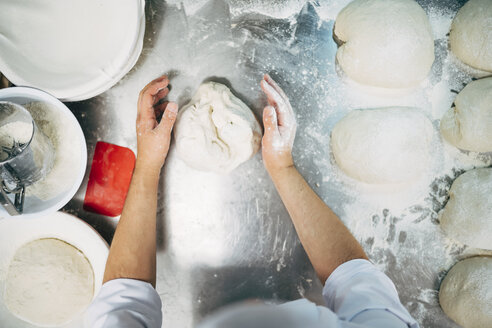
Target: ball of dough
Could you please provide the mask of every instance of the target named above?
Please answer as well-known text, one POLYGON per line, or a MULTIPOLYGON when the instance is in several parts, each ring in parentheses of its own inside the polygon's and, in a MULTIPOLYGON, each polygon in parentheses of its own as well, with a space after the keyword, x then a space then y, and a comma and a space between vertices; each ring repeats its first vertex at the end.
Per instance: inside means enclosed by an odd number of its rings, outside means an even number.
POLYGON ((60 326, 70 321, 76 316, 86 309, 92 300, 94 291, 94 276, 92 267, 83 254, 76 248, 66 243, 56 239, 39 239, 26 244, 17 250, 10 264, 7 275, 4 299, 4 303, 10 311, 21 319, 36 325, 47 326, 60 326))
POLYGON ((464 244, 477 248, 492 250, 492 168, 481 168, 468 171, 457 178, 452 185, 449 194, 450 198, 443 211, 440 222, 442 228, 448 236, 464 244))
POLYGON ((426 116, 418 110, 414 108, 397 107, 376 109, 354 110, 337 123, 332 132, 331 145, 334 157, 340 168, 348 175, 363 182, 374 184, 386 184, 409 183, 423 174, 428 168, 430 164, 430 153, 434 132, 432 124, 426 116))
POLYGON ((441 121, 441 133, 446 140, 460 149, 479 152, 488 152, 492 151, 492 77, 471 82, 459 93, 455 100, 454 105, 443 117, 441 121))
POLYGON ((175 128, 176 147, 178 156, 191 167, 204 171, 213 171, 219 173, 228 173, 244 162, 251 158, 259 149, 261 137, 261 128, 253 113, 241 100, 234 96, 226 86, 218 83, 209 82, 201 85, 191 100, 180 112, 175 128))
POLYGON ((480 328, 491 327, 492 319, 492 257, 473 257, 461 261, 452 267, 443 281, 440 288, 439 297, 440 304, 444 312, 453 320, 465 328, 480 328))
POLYGON ((355 0, 345 7, 339 14, 336 20, 334 34, 340 46, 337 52, 336 58, 339 65, 348 76, 359 83, 386 88, 401 88, 414 87, 427 77, 434 60, 434 42, 430 23, 424 11, 417 2, 410 0, 355 0))
POLYGON ((462 61, 466 64, 480 70, 492 72, 492 1, 488 0, 469 0, 458 12, 452 23, 449 38, 451 51, 462 61))

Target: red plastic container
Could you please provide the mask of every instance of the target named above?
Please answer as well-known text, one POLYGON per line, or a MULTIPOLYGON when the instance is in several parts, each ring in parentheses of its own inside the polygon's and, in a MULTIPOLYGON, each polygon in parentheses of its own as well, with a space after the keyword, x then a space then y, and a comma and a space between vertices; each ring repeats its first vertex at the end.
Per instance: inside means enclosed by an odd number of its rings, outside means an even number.
POLYGON ((85 210, 112 217, 121 215, 132 177, 136 159, 133 151, 127 148, 103 142, 98 142, 96 146, 84 202, 84 208, 85 210))

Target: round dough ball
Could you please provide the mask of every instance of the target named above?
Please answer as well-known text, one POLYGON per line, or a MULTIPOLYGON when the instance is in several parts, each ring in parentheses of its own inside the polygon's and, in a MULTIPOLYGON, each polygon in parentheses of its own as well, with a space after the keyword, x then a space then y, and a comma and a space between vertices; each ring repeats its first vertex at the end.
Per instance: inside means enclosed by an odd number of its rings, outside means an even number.
POLYGON ((434 41, 430 23, 424 11, 417 2, 410 0, 355 0, 345 7, 339 14, 336 20, 334 32, 335 37, 341 45, 338 50, 336 56, 338 64, 348 76, 359 83, 386 88, 406 88, 415 86, 425 79, 429 72, 434 60, 434 41))
POLYGON ((82 253, 74 247, 62 241, 55 239, 39 239, 26 244, 17 250, 10 264, 7 275, 4 299, 4 303, 10 311, 21 319, 36 325, 47 326, 59 326, 65 324, 85 310, 92 300, 94 292, 94 274, 91 265, 82 253))
POLYGON ((253 113, 241 100, 234 96, 226 86, 215 82, 209 82, 201 85, 191 100, 181 111, 178 117, 175 129, 176 147, 178 156, 188 165, 193 168, 204 171, 213 171, 219 173, 228 173, 250 158, 259 150, 261 138, 261 128, 253 113))
POLYGON ((465 328, 480 328, 491 327, 492 319, 492 257, 473 257, 461 261, 452 267, 441 284, 439 295, 439 302, 444 312, 453 320, 465 328))
POLYGON ((434 132, 432 124, 426 116, 418 110, 414 108, 397 107, 376 109, 354 110, 337 123, 332 132, 331 145, 334 157, 340 168, 348 175, 363 182, 374 184, 387 184, 408 183, 422 175, 428 168, 430 164, 430 153, 434 132))
POLYGON ((492 168, 482 168, 469 171, 458 177, 454 182, 449 192, 450 198, 443 211, 440 222, 442 228, 448 236, 464 244, 477 248, 492 250, 492 168))
POLYGON ((446 140, 460 149, 479 152, 492 152, 492 77, 471 82, 459 93, 454 102, 455 106, 446 112, 441 121, 441 133, 446 140))
POLYGON ((480 70, 492 72, 492 0, 469 0, 458 12, 452 23, 449 38, 451 51, 462 61, 466 64, 480 70))

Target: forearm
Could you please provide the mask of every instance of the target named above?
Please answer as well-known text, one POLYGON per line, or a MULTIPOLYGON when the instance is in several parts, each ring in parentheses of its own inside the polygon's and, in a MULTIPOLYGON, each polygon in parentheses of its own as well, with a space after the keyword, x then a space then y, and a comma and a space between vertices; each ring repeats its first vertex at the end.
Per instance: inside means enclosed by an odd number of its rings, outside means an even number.
POLYGON ((119 278, 127 278, 140 280, 148 282, 155 286, 156 276, 156 223, 157 193, 159 177, 159 173, 139 167, 137 163, 123 211, 112 242, 104 277, 104 282, 119 278))
POLYGON ((294 166, 274 171, 270 174, 281 197, 291 217, 301 242, 308 255, 313 266, 322 282, 326 280, 333 271, 341 264, 352 259, 362 258, 368 259, 360 245, 341 221, 332 211, 316 194, 310 187, 294 166))

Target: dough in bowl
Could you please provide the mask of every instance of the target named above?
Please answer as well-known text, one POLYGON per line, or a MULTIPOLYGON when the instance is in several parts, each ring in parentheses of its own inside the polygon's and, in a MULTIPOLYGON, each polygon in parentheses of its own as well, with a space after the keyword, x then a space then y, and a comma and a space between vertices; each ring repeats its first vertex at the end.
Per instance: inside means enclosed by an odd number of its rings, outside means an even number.
POLYGON ((426 14, 420 5, 413 0, 354 0, 341 11, 336 20, 334 31, 334 36, 340 46, 337 52, 336 58, 339 65, 350 78, 360 83, 372 86, 387 88, 407 88, 416 86, 428 75, 434 60, 434 41, 430 23, 426 14))
POLYGON ((198 170, 222 173, 228 173, 250 158, 259 150, 261 137, 261 128, 252 111, 224 85, 212 81, 201 85, 189 103, 181 110, 176 122, 175 131, 176 147, 178 156, 189 166, 198 170))
POLYGON ((434 129, 430 121, 422 112, 415 108, 398 107, 390 108, 354 110, 337 123, 332 132, 331 141, 332 151, 337 164, 348 176, 366 183, 375 184, 390 184, 409 183, 420 177, 429 167, 431 163, 430 153, 434 134, 434 129))
POLYGON ((492 319, 492 257, 473 257, 461 261, 452 267, 442 282, 439 293, 439 302, 444 312, 452 319, 464 328, 484 328, 491 327, 492 319))
POLYGON ((450 47, 451 51, 462 61, 466 64, 474 68, 484 71, 492 72, 492 0, 469 0, 458 12, 452 23, 449 37, 450 47))
POLYGON ((446 140, 455 146, 464 150, 480 152, 492 152, 492 77, 474 81, 470 83, 459 93, 454 102, 454 106, 446 112, 441 121, 441 133, 446 140))
POLYGON ((452 185, 449 194, 450 198, 443 211, 440 221, 442 228, 448 236, 464 244, 477 248, 492 250, 492 168, 482 168, 469 171, 463 174, 456 179, 452 185))
POLYGON ((75 247, 57 239, 48 238, 32 241, 20 247, 16 252, 9 267, 5 284, 4 303, 11 312, 23 320, 39 326, 59 326, 69 322, 86 309, 92 300, 94 292, 94 273, 91 265, 85 256, 75 247))

